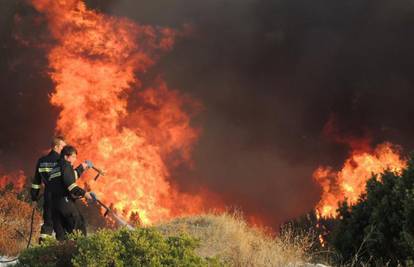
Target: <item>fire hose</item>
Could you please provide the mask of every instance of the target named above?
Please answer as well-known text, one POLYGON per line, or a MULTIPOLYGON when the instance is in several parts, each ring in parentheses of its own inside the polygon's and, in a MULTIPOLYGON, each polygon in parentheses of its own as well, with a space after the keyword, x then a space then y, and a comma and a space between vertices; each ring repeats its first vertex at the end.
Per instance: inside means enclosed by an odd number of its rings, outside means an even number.
POLYGON ((26 248, 26 249, 30 247, 32 237, 33 233, 33 232, 34 216, 36 208, 36 206, 33 206, 31 217, 30 229, 29 238, 26 248))

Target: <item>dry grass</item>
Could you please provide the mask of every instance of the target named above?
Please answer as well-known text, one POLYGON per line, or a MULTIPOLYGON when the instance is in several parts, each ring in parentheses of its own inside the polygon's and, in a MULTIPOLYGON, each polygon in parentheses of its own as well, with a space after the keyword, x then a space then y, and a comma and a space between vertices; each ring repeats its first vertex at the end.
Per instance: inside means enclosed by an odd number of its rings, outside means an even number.
MULTIPOLYGON (((7 192, 0 196, 0 255, 16 256, 22 249, 26 247, 28 238, 29 237, 32 207, 27 203, 18 199, 15 193, 7 192)), ((35 213, 34 227, 34 231, 32 239, 32 243, 36 243, 39 237, 39 227, 41 219, 39 211, 35 213)))
POLYGON ((179 233, 187 233, 199 239, 201 243, 197 251, 200 256, 209 257, 213 257, 218 256, 226 264, 231 266, 302 266, 310 260, 307 251, 311 246, 310 238, 306 236, 294 236, 292 231, 286 230, 282 236, 275 238, 259 230, 249 226, 240 214, 209 214, 175 219, 167 223, 163 223, 157 226, 165 235, 173 235, 179 233))

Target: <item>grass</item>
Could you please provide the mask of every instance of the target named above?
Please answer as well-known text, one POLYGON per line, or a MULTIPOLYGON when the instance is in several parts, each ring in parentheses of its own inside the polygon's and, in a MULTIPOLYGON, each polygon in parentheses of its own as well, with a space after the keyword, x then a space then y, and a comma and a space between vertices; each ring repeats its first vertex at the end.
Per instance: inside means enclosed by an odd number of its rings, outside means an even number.
POLYGON ((162 223, 156 226, 160 231, 166 235, 175 235, 178 233, 186 233, 200 240, 200 246, 196 251, 201 257, 214 257, 218 256, 226 265, 233 266, 301 266, 305 263, 311 261, 308 252, 311 246, 311 240, 307 235, 299 236, 294 236, 292 231, 287 229, 278 237, 274 237, 257 228, 250 227, 239 213, 231 214, 225 213, 223 214, 206 214, 188 217, 178 218, 166 223, 162 223))

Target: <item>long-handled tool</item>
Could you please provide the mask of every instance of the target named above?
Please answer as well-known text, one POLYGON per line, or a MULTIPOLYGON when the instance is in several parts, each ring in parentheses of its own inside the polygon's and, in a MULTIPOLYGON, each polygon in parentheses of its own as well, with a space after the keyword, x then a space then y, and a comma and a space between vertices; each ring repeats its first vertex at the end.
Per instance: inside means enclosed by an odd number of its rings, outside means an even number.
POLYGON ((131 230, 132 230, 135 228, 133 227, 121 218, 112 210, 107 206, 99 200, 95 193, 91 192, 90 191, 90 195, 91 195, 93 200, 105 209, 104 217, 105 217, 109 214, 111 214, 119 224, 126 227, 131 230))
MULTIPOLYGON (((107 206, 102 202, 99 200, 95 193, 91 192, 90 193, 90 194, 95 202, 105 209, 104 217, 105 217, 110 213, 113 217, 120 225, 125 226, 129 229, 134 229, 134 227, 133 227, 121 218, 113 211, 107 206)), ((97 174, 94 178, 95 182, 100 176, 105 176, 105 172, 102 169, 95 167, 91 161, 86 161, 86 162, 90 168, 91 168, 97 172, 97 174)))

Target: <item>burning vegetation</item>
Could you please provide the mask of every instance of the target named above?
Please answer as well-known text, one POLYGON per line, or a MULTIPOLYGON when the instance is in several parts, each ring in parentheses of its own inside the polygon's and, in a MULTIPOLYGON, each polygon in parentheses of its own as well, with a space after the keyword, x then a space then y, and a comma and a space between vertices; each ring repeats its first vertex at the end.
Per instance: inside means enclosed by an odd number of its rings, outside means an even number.
MULTIPOLYGON (((17 195, 15 191, 5 190, 3 187, 0 191, 0 254, 3 255, 13 256, 19 254, 22 250, 26 248, 30 234, 30 229, 32 209, 29 203, 22 200, 22 196, 17 195)), ((36 211, 33 218, 33 225, 38 226, 41 222, 41 217, 40 212, 36 211)), ((32 241, 39 239, 39 230, 36 226, 32 233, 32 241)))
POLYGON ((395 146, 389 143, 385 143, 378 145, 375 149, 365 150, 355 150, 351 151, 349 158, 345 160, 342 169, 337 172, 330 167, 326 166, 322 166, 315 170, 313 177, 322 187, 322 192, 321 199, 316 208, 319 217, 336 217, 339 203, 346 201, 350 205, 355 204, 360 197, 365 193, 366 187, 366 182, 374 175, 380 174, 388 170, 393 172, 400 173, 406 167, 406 163, 400 154, 400 150, 395 146))

